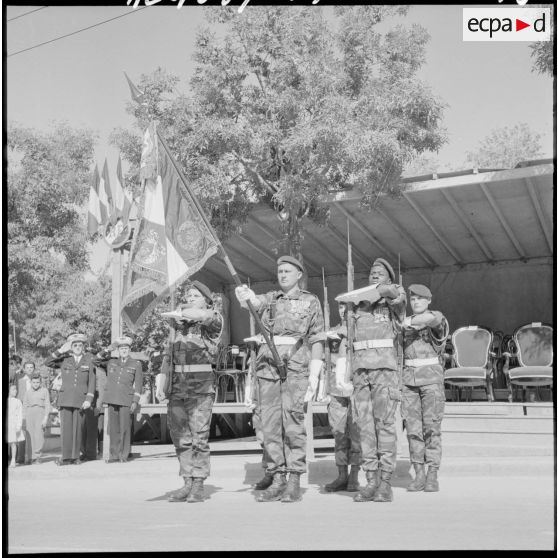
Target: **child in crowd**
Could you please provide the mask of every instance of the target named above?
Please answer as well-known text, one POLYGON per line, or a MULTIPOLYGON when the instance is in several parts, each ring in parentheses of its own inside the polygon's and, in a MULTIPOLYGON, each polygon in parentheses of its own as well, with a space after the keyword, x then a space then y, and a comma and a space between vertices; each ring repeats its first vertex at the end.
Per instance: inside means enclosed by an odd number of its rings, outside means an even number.
POLYGON ((26 392, 23 401, 23 415, 25 422, 25 428, 29 437, 29 446, 26 452, 28 461, 32 463, 40 463, 41 459, 41 453, 44 443, 44 430, 46 427, 51 408, 49 391, 44 387, 41 387, 41 379, 39 374, 34 374, 31 378, 31 387, 26 392))
POLYGON ((11 384, 9 388, 7 426, 7 443, 10 445, 11 457, 10 467, 16 467, 17 442, 26 440, 22 428, 23 420, 22 403, 17 397, 17 385, 11 384))

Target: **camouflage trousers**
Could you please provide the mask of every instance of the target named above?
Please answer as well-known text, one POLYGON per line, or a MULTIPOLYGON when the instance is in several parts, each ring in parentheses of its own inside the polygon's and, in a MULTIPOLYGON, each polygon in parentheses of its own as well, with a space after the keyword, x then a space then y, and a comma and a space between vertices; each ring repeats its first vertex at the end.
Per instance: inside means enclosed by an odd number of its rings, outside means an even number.
POLYGON ((168 406, 168 418, 171 438, 174 444, 180 466, 179 475, 183 477, 208 478, 210 471, 210 460, 209 435, 213 404, 215 397, 215 393, 194 395, 184 399, 170 399, 168 406))
POLYGON ((272 461, 264 445, 263 428, 261 416, 261 409, 259 404, 257 395, 259 390, 255 384, 252 394, 252 401, 255 406, 252 413, 252 425, 256 434, 256 439, 262 449, 262 466, 265 470, 272 461))
POLYGON ((360 465, 360 444, 358 427, 354 419, 352 411, 350 398, 330 395, 330 401, 328 405, 328 420, 331 427, 334 439, 335 462, 338 467, 350 465, 360 465))
POLYGON ((397 442, 395 415, 400 395, 398 375, 396 371, 358 369, 354 374, 353 378, 354 392, 352 396, 354 407, 354 412, 359 431, 361 451, 361 466, 364 471, 374 471, 378 469, 388 472, 393 472, 396 466, 397 442))
POLYGON ((282 382, 277 379, 257 378, 257 402, 263 436, 264 448, 270 460, 267 466, 267 473, 272 474, 289 472, 306 473, 306 433, 304 421, 304 398, 308 384, 308 379, 302 375, 289 373, 286 380, 282 382))
POLYGON ((401 415, 405 425, 409 445, 410 459, 412 463, 424 464, 436 469, 440 468, 442 450, 441 441, 441 423, 443 418, 445 402, 445 393, 443 384, 439 383, 421 386, 403 386, 402 397, 401 415))

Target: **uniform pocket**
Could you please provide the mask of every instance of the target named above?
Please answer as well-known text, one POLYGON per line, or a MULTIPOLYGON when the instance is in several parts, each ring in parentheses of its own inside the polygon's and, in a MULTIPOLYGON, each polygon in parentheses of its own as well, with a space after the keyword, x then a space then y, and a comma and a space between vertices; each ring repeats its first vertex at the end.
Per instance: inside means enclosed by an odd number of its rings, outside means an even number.
POLYGON ((396 401, 401 401, 402 398, 400 389, 389 387, 388 390, 388 394, 390 399, 396 401))

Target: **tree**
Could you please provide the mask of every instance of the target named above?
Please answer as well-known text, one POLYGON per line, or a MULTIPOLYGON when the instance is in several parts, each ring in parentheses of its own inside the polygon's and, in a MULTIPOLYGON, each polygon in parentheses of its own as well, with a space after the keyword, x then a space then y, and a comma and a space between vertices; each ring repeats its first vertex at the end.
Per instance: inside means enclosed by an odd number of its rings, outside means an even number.
POLYGON ((520 123, 510 127, 505 127, 492 130, 480 143, 478 149, 467 153, 466 165, 482 168, 513 168, 521 161, 539 158, 541 154, 540 134, 532 131, 526 123, 520 123))
MULTIPOLYGON (((197 65, 191 82, 192 98, 177 92, 177 80, 160 69, 142 77, 138 86, 145 91, 145 103, 128 107, 141 130, 152 117, 158 119, 159 127, 222 238, 238 231, 256 202, 265 201, 285 215, 283 249, 300 257, 303 217, 324 224, 328 217, 327 193, 349 187, 360 190, 364 207, 374 207, 382 192, 398 196, 401 171, 406 163, 422 151, 436 151, 446 139, 440 124, 444 104, 416 77, 428 38, 424 29, 415 25, 408 29, 399 25, 382 34, 376 24, 407 13, 407 7, 365 6, 336 7, 333 13, 334 26, 319 7, 254 7, 239 16, 234 8, 207 9, 209 23, 223 30, 221 39, 209 27, 198 32, 194 57, 197 65)), ((140 146, 137 135, 119 129, 112 138, 137 169, 140 146)))
POLYGON ((85 227, 86 221, 84 206, 88 196, 93 158, 94 136, 90 130, 74 129, 65 123, 59 123, 49 132, 40 132, 11 124, 8 131, 8 186, 7 190, 8 222, 8 296, 10 317, 14 320, 19 338, 18 348, 38 355, 45 354, 71 331, 79 330, 91 334, 98 332, 101 336, 107 324, 110 332, 110 307, 106 315, 107 284, 103 283, 86 282, 84 274, 88 267, 88 244, 85 227))
MULTIPOLYGON (((554 76, 554 55, 555 49, 554 26, 554 6, 550 5, 550 17, 548 24, 550 27, 550 34, 551 40, 547 41, 540 41, 529 45, 531 49, 531 55, 534 59, 534 61, 532 70, 544 75, 552 77, 554 76)), ((549 7, 548 5, 536 5, 532 7, 549 7)))

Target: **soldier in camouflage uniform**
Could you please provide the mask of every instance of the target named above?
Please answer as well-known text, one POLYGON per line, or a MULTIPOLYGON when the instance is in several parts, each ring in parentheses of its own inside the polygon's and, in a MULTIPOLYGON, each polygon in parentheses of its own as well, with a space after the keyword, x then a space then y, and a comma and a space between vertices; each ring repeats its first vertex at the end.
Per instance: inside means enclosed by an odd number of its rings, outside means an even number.
POLYGON ((329 346, 331 359, 331 369, 327 384, 329 397, 328 412, 328 419, 334 439, 335 462, 338 469, 338 477, 324 487, 327 492, 334 492, 344 490, 355 492, 359 490, 358 476, 361 454, 358 428, 353 416, 350 400, 353 390, 347 369, 346 348, 346 341, 347 329, 345 317, 346 303, 339 303, 340 324, 327 333, 327 342, 329 346), (350 464, 350 474, 348 469, 350 464))
POLYGON ((363 299, 356 308, 354 341, 353 374, 355 416, 359 428, 361 447, 361 466, 366 474, 367 483, 355 497, 353 501, 360 502, 372 501, 379 502, 392 501, 391 477, 395 469, 397 445, 395 415, 401 391, 400 374, 398 367, 398 333, 405 315, 406 297, 404 289, 394 283, 395 275, 392 267, 386 260, 379 258, 373 262, 369 277, 369 284, 376 286, 378 298, 374 303, 363 299))
POLYGON ((269 347, 264 343, 259 348, 256 362, 257 400, 260 410, 264 444, 270 459, 267 471, 273 478, 272 484, 257 497, 259 502, 275 501, 292 502, 300 500, 300 475, 306 472, 306 434, 304 422, 305 403, 311 400, 316 393, 322 363, 323 345, 316 336, 324 329, 323 315, 319 299, 309 292, 299 288, 298 283, 304 271, 302 264, 292 256, 281 256, 277 262, 277 273, 280 290, 257 296, 245 285, 236 288, 236 295, 241 305, 246 306, 246 301, 250 301, 261 316, 263 326, 272 335, 280 357, 287 360, 288 373, 285 381, 281 380, 269 347), (286 473, 290 473, 287 483, 286 473))
POLYGON ((223 324, 223 316, 212 308, 213 302, 210 290, 202 282, 194 281, 186 293, 186 304, 179 308, 183 319, 177 319, 176 335, 171 348, 173 355, 165 354, 161 368, 157 399, 163 400, 168 392, 168 416, 170 431, 180 465, 179 475, 184 478, 184 486, 170 494, 168 500, 172 502, 203 502, 203 482, 209 476, 210 468, 209 432, 215 393, 215 377, 213 366, 216 361, 223 324), (169 375, 173 378, 169 387, 167 384, 169 375))
POLYGON ((403 323, 404 341, 404 363, 401 413, 407 433, 411 461, 415 471, 415 477, 406 490, 413 492, 419 491, 434 492, 439 490, 437 475, 441 460, 441 422, 443 417, 445 400, 444 381, 444 372, 440 357, 449 334, 449 325, 442 312, 428 310, 432 296, 430 290, 424 285, 415 284, 408 288, 409 297, 413 315, 406 317, 403 323), (425 476, 425 464, 428 465, 428 472, 425 476))

